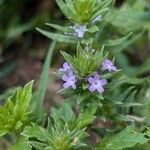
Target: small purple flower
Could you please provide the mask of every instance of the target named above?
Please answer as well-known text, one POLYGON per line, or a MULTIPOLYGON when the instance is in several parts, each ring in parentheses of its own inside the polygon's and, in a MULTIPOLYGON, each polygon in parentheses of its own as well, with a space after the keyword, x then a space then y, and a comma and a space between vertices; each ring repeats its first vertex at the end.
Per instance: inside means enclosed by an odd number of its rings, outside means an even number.
POLYGON ((71 88, 76 89, 76 78, 72 71, 69 71, 68 75, 64 75, 62 76, 62 80, 66 82, 63 84, 63 87, 66 89, 70 87, 73 87, 71 88))
POLYGON ((103 86, 107 84, 107 81, 104 79, 100 79, 100 77, 97 73, 96 75, 93 76, 95 77, 90 77, 89 76, 88 81, 90 84, 89 88, 90 92, 98 91, 99 93, 103 93, 104 91, 104 90, 103 86))
POLYGON ((100 15, 96 17, 92 22, 93 23, 97 22, 102 20, 102 16, 100 15))
POLYGON ((87 26, 85 25, 75 25, 73 28, 78 37, 81 38, 83 37, 86 31, 88 31, 87 26))
POLYGON ((71 65, 66 62, 63 64, 63 68, 61 68, 58 70, 62 73, 66 72, 71 70, 71 65))
POLYGON ((116 71, 117 69, 112 62, 113 61, 111 61, 107 59, 103 61, 102 65, 102 69, 103 71, 106 70, 112 71, 116 71))

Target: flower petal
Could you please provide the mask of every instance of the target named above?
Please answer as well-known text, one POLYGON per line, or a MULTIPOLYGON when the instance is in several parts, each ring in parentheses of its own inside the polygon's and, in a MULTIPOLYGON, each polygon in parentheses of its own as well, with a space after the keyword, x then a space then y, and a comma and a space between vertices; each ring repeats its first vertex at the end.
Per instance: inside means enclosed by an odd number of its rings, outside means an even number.
POLYGON ((69 77, 65 75, 63 75, 62 78, 63 81, 68 81, 69 77))
POLYGON ((74 89, 76 89, 76 84, 72 84, 71 88, 72 87, 74 89))
POLYGON ((102 20, 102 16, 100 15, 96 17, 92 22, 93 23, 98 22, 96 21, 101 21, 102 20))
POLYGON ((71 76, 75 77, 73 73, 74 72, 70 70, 68 74, 69 74, 70 78, 71 76))
POLYGON ((107 84, 107 80, 103 79, 101 80, 100 81, 101 85, 103 86, 107 84))
POLYGON ((92 83, 94 80, 94 78, 90 77, 88 78, 88 82, 92 84, 92 83))
POLYGON ((97 87, 97 91, 100 93, 103 93, 104 92, 104 88, 103 87, 99 87, 98 89, 97 87))
POLYGON ((59 69, 60 72, 64 72, 64 69, 62 68, 59 69))
POLYGON ((63 86, 65 89, 69 88, 70 84, 69 86, 68 82, 67 82, 63 84, 63 86))
POLYGON ((95 91, 95 87, 91 85, 89 88, 89 90, 90 92, 94 92, 95 91))
POLYGON ((100 78, 101 77, 97 74, 95 74, 94 77, 95 80, 99 80, 100 78))
POLYGON ((112 66, 112 69, 113 71, 117 71, 117 68, 114 66, 112 66))
POLYGON ((86 25, 77 25, 73 27, 78 37, 81 38, 83 37, 85 32, 88 31, 86 25))
POLYGON ((118 69, 114 66, 113 62, 108 59, 107 59, 103 61, 102 65, 102 69, 103 71, 106 70, 113 71, 111 70, 115 71, 118 69))
POLYGON ((63 66, 65 69, 69 68, 69 65, 66 61, 63 65, 63 66))

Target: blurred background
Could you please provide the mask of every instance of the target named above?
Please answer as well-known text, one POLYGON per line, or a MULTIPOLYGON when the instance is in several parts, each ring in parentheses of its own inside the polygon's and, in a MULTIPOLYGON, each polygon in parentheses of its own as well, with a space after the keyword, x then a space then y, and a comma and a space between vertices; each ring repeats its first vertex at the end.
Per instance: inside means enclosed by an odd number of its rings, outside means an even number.
MULTIPOLYGON (((42 65, 44 61, 49 46, 50 40, 38 33, 35 28, 38 27, 42 28, 45 24, 45 22, 57 22, 61 23, 61 19, 64 19, 56 4, 54 0, 0 0, 0 100, 3 100, 15 87, 23 85, 34 78, 37 85, 40 76, 42 65)), ((53 64, 54 69, 56 64, 58 65, 59 60, 53 64)))
POLYGON ((0 90, 1 92, 6 89, 12 86, 26 83, 27 81, 38 77, 41 69, 41 65, 45 57, 48 46, 49 40, 38 33, 35 29, 36 26, 40 27, 44 26, 45 22, 51 21, 55 19, 58 21, 61 15, 56 6, 55 2, 52 0, 21 0, 23 1, 17 0, 1 0, 0 3, 0 55, 0 90))

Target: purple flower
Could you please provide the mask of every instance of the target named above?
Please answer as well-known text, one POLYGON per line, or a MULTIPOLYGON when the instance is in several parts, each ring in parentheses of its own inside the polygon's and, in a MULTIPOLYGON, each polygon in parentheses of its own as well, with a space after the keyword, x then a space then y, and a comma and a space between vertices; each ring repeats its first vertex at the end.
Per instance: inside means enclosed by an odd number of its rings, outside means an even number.
POLYGON ((117 69, 114 65, 110 60, 107 59, 103 61, 102 65, 102 69, 103 71, 106 70, 112 71, 116 71, 117 69))
POLYGON ((92 22, 93 23, 97 22, 102 20, 102 16, 100 15, 96 17, 92 22))
POLYGON ((65 88, 66 89, 70 87, 73 87, 71 88, 76 89, 76 83, 75 85, 76 81, 76 78, 72 71, 69 71, 68 75, 64 75, 62 76, 62 80, 66 82, 63 84, 64 89, 65 88))
POLYGON ((99 93, 103 93, 104 91, 104 90, 103 86, 107 84, 107 81, 104 79, 100 79, 100 77, 97 73, 96 75, 93 76, 95 77, 90 77, 89 76, 88 81, 90 84, 89 89, 91 92, 98 91, 99 93))
POLYGON ((75 25, 73 28, 78 37, 81 38, 83 37, 86 31, 88 31, 87 26, 85 25, 75 25))
POLYGON ((63 64, 63 68, 61 68, 58 70, 62 73, 66 72, 71 70, 71 65, 66 62, 63 64))

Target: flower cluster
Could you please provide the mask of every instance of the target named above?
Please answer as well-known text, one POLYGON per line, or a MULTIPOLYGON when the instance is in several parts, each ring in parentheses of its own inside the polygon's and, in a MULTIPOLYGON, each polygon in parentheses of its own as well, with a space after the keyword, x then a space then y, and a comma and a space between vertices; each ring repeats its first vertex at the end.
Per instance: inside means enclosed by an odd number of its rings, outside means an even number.
POLYGON ((63 68, 60 68, 59 71, 62 75, 62 80, 66 82, 63 84, 64 89, 65 88, 66 89, 70 87, 73 87, 71 88, 76 89, 76 81, 77 81, 75 76, 73 72, 72 66, 66 62, 63 64, 63 68))
MULTIPOLYGON (((70 26, 71 30, 72 28, 74 32, 73 35, 77 36, 79 38, 83 38, 85 33, 88 32, 88 28, 87 25, 83 24, 84 25, 77 24, 73 26, 70 26)), ((94 24, 102 20, 102 16, 100 15, 98 16, 97 17, 93 19, 91 23, 94 24)), ((72 35, 70 33, 66 33, 64 34, 69 34, 72 35)))
MULTIPOLYGON (((66 62, 63 65, 63 67, 59 69, 59 71, 62 75, 62 79, 65 83, 63 85, 64 88, 66 89, 70 88, 75 89, 77 88, 76 84, 77 80, 77 78, 74 73, 73 68, 71 65, 66 62)), ((88 89, 90 92, 94 92, 103 93, 104 91, 104 87, 107 83, 108 82, 104 79, 101 79, 100 75, 97 72, 95 75, 87 77, 85 80, 85 81, 89 83, 89 85, 88 89)), ((102 71, 107 71, 105 70, 112 71, 116 71, 117 69, 114 65, 110 60, 107 59, 103 61, 102 66, 100 69, 102 71)))

